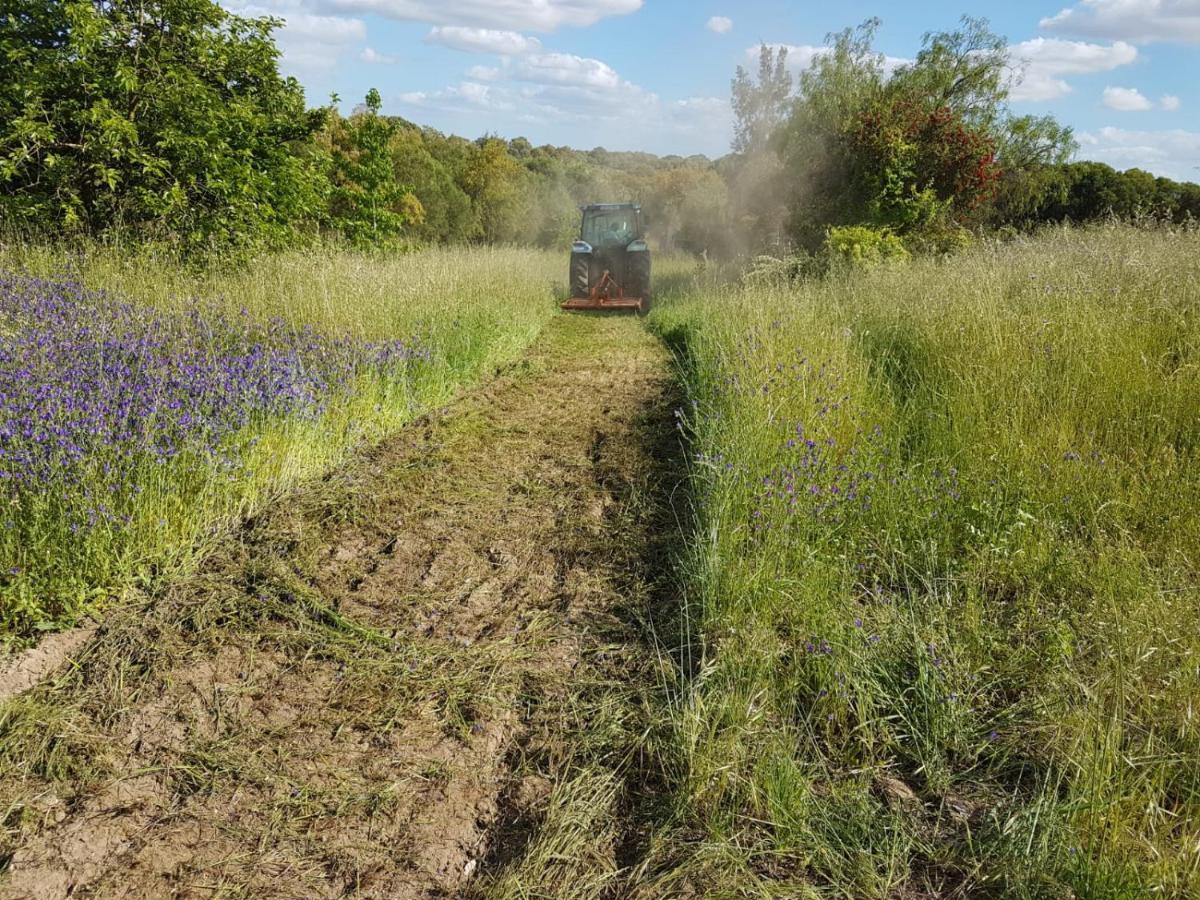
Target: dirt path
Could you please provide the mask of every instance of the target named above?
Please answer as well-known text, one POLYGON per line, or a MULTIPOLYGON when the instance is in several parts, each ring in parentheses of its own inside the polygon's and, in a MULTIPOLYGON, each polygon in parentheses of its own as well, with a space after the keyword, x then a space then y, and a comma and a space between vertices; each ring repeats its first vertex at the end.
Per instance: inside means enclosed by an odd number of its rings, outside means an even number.
POLYGON ((654 689, 658 657, 649 638, 667 511, 672 402, 665 353, 634 318, 557 317, 522 364, 442 413, 420 422, 255 520, 189 583, 177 586, 148 606, 110 616, 63 676, 17 698, 0 711, 0 897, 270 896, 275 897, 618 896, 631 888, 655 776, 640 748, 648 728, 643 694, 654 689))

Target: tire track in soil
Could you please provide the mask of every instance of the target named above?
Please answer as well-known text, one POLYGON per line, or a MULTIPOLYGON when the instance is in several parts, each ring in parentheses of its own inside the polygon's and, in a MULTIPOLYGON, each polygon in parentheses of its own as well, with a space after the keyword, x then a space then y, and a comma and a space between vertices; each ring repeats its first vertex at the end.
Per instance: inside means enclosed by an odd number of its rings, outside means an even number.
MULTIPOLYGON (((575 684, 600 695, 626 724, 637 719, 638 673, 654 678, 632 621, 648 595, 645 552, 662 509, 647 498, 662 467, 651 448, 671 431, 670 385, 665 350, 632 318, 561 316, 554 319, 522 363, 445 410, 421 420, 254 519, 189 582, 175 586, 146 606, 113 613, 63 676, 20 697, 3 718, 0 819, 0 897, 199 897, 230 894, 282 897, 448 897, 479 891, 521 862, 580 753, 616 759, 612 751, 583 750, 592 713, 572 708, 575 684)), ((613 820, 589 863, 608 883, 639 839, 634 825, 613 820)), ((638 798, 627 795, 609 811, 633 809, 638 798)))

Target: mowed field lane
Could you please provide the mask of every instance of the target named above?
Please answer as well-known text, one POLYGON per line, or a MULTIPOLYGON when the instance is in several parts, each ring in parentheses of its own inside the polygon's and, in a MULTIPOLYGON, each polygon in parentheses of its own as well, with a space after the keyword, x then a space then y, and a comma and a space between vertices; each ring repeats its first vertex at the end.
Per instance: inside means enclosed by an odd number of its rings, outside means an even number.
POLYGON ((644 840, 638 810, 653 802, 655 779, 638 750, 662 658, 652 637, 672 514, 667 505, 677 470, 668 352, 633 318, 558 316, 525 357, 487 385, 395 434, 318 482, 306 485, 246 524, 198 573, 141 605, 112 613, 64 672, 9 704, 0 778, 0 851, 9 861, 0 883, 2 897, 327 896, 598 895, 620 889, 644 840))

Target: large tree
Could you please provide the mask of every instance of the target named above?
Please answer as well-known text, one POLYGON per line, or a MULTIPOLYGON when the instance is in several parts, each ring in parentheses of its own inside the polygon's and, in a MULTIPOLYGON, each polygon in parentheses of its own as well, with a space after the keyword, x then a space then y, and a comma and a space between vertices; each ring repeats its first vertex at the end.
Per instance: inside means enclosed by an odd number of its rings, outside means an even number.
POLYGON ((323 113, 306 111, 301 85, 279 75, 273 33, 277 20, 234 17, 211 0, 5 0, 0 25, 0 214, 19 225, 104 232, 117 229, 174 240, 190 248, 248 242, 280 243, 293 238, 297 223, 316 217, 323 200, 319 167, 296 147, 319 128, 323 113))
POLYGON ((788 213, 783 186, 784 172, 775 145, 780 128, 787 122, 792 100, 792 79, 787 64, 788 52, 786 47, 773 48, 763 43, 760 47, 757 78, 739 65, 731 85, 734 120, 734 157, 727 171, 731 198, 729 213, 736 226, 735 231, 751 247, 768 248, 781 243, 784 237, 784 225, 788 213))
POLYGON ((855 173, 857 163, 847 148, 848 135, 857 127, 860 116, 880 99, 886 82, 884 56, 873 47, 880 21, 871 18, 854 29, 847 29, 829 37, 827 50, 815 55, 809 67, 800 74, 795 102, 777 141, 787 172, 785 186, 777 193, 789 201, 792 238, 812 250, 824 240, 828 226, 863 223, 870 198, 855 173))
POLYGON ((796 101, 781 140, 792 198, 792 233, 797 241, 810 247, 821 242, 830 225, 868 224, 911 237, 913 243, 934 246, 961 239, 963 225, 977 225, 987 220, 1007 165, 1023 170, 1060 162, 1073 148, 1070 132, 1050 119, 1013 118, 1008 109, 1009 53, 1005 39, 993 33, 985 20, 964 18, 957 30, 927 34, 916 60, 891 70, 874 46, 878 19, 835 35, 800 78, 796 101))
POLYGON ((433 156, 420 129, 408 123, 401 123, 389 146, 394 175, 398 182, 409 186, 424 211, 423 221, 410 223, 408 231, 419 239, 432 242, 446 242, 463 241, 472 236, 475 221, 470 200, 454 180, 453 173, 440 161, 433 156))
POLYGON ((400 133, 402 123, 380 115, 382 100, 377 89, 371 88, 362 104, 348 119, 333 115, 325 135, 330 161, 330 177, 331 185, 328 222, 334 230, 352 242, 361 245, 379 245, 387 243, 403 233, 408 226, 422 224, 426 212, 419 200, 397 176, 394 145, 400 133))
POLYGON ((517 240, 526 231, 528 211, 528 183, 526 170, 509 154, 506 142, 494 136, 486 136, 475 142, 468 155, 460 176, 460 184, 472 201, 477 216, 481 237, 490 242, 505 242, 517 240))
POLYGON ((760 50, 757 81, 742 66, 738 67, 731 85, 735 135, 732 148, 738 153, 754 153, 765 149, 772 135, 786 117, 793 82, 787 68, 787 47, 773 48, 763 43, 760 50))

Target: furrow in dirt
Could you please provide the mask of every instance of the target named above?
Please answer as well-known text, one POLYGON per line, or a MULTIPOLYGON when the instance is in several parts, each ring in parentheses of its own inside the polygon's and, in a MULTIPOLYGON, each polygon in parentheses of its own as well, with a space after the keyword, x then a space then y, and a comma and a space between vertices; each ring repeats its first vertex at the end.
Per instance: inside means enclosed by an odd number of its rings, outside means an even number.
POLYGON ((146 606, 109 615, 66 672, 11 701, 4 709, 0 802, 1 897, 221 895, 415 897, 512 894, 574 883, 580 897, 616 891, 638 799, 629 793, 642 688, 654 655, 637 624, 653 594, 654 556, 662 520, 663 437, 670 432, 669 384, 663 351, 633 319, 562 317, 555 319, 525 360, 485 388, 394 436, 250 522, 190 581, 172 586, 146 606), (571 840, 579 842, 567 863, 546 845, 571 840))

